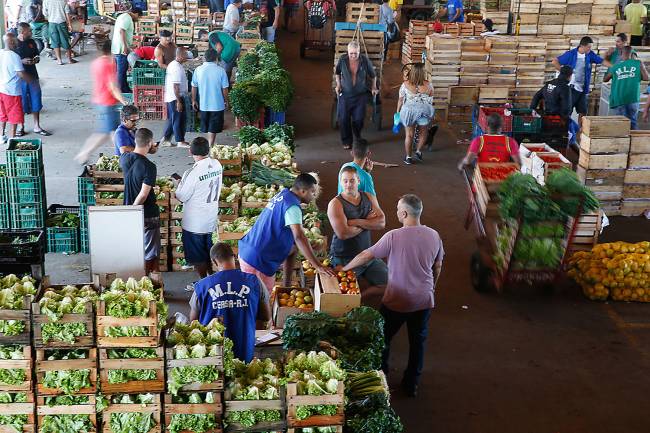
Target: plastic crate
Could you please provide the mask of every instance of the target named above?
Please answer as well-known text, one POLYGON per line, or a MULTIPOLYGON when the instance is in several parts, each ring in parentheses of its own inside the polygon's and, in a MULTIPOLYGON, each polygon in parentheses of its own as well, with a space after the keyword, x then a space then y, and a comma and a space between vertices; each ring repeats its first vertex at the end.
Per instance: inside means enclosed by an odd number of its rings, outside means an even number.
POLYGON ((12 229, 31 229, 42 228, 45 226, 44 211, 44 203, 21 203, 19 204, 10 204, 10 216, 12 229))
POLYGON ((48 252, 53 253, 75 253, 79 252, 78 228, 74 227, 73 228, 51 227, 47 227, 47 240, 48 252))
POLYGON ((9 140, 9 145, 6 152, 7 156, 7 172, 8 176, 19 177, 36 177, 44 175, 42 152, 42 145, 40 139, 19 139, 13 138, 9 140), (26 142, 39 146, 36 150, 16 150, 16 144, 26 142))
POLYGON ((44 264, 44 234, 43 230, 0 230, 0 263, 44 264))
POLYGON ((9 191, 9 200, 11 204, 30 203, 45 203, 45 190, 43 178, 39 177, 8 177, 9 191))
POLYGON ((540 132, 542 127, 542 121, 541 117, 532 115, 532 110, 528 108, 512 108, 513 117, 513 132, 516 133, 532 134, 540 132))
POLYGON ((9 212, 9 203, 0 203, 0 229, 10 229, 11 227, 9 212))
POLYGON ((133 97, 134 104, 140 108, 146 108, 147 105, 152 104, 164 104, 164 90, 163 86, 153 86, 136 85, 133 90, 134 90, 133 94, 134 98, 133 97))
POLYGON ((80 228, 79 232, 80 242, 80 247, 79 252, 81 253, 88 254, 89 252, 89 243, 88 230, 83 228, 80 228))
POLYGON ((274 123, 277 123, 283 126, 286 122, 286 112, 277 112, 267 107, 265 113, 265 127, 267 127, 274 123))
POLYGON ((568 129, 567 120, 561 116, 557 115, 543 115, 542 118, 542 128, 544 132, 555 131, 567 133, 568 129))
POLYGON ((165 69, 159 68, 156 62, 152 62, 155 64, 155 67, 139 67, 136 63, 136 65, 133 69, 132 75, 133 79, 133 85, 137 87, 138 86, 163 86, 165 83, 165 69))
POLYGON ((139 111, 140 119, 145 120, 163 120, 167 119, 167 111, 166 104, 150 104, 144 107, 138 107, 139 111))
POLYGON ((83 229, 87 229, 88 227, 88 204, 80 204, 79 207, 79 220, 80 218, 79 226, 80 230, 83 229))
POLYGON ((0 203, 8 202, 9 198, 8 188, 7 175, 7 168, 6 164, 0 164, 0 203))
POLYGON ((479 108, 478 121, 479 125, 484 131, 488 131, 488 124, 487 120, 490 115, 494 113, 499 114, 503 121, 502 132, 512 132, 512 122, 513 118, 511 114, 509 115, 505 115, 506 108, 488 107, 483 107, 483 106, 479 108))
POLYGON ((78 200, 80 204, 96 205, 95 196, 95 189, 92 177, 87 177, 79 176, 78 179, 78 200))

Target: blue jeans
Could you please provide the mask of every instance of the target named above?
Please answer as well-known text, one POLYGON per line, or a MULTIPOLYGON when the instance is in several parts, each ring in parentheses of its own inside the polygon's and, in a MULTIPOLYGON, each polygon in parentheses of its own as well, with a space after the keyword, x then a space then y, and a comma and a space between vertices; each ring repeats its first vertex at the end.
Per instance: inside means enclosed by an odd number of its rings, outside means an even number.
POLYGON ((267 26, 269 27, 264 27, 262 30, 262 37, 268 42, 273 43, 275 42, 275 38, 276 30, 273 26, 267 26))
POLYGON ((132 92, 128 84, 127 79, 127 73, 129 65, 127 58, 127 55, 121 54, 115 54, 114 57, 116 63, 118 84, 120 88, 122 93, 130 93, 132 92))
POLYGON ((190 109, 185 98, 184 99, 183 113, 176 110, 176 101, 170 102, 167 103, 167 123, 164 135, 165 139, 169 141, 173 134, 176 142, 177 143, 185 141, 186 125, 187 114, 186 110, 190 109))
POLYGON ((428 309, 405 313, 396 312, 391 310, 382 304, 380 310, 385 322, 384 327, 385 347, 383 355, 382 369, 387 376, 389 372, 388 364, 391 340, 398 332, 402 326, 406 321, 409 343, 409 354, 407 367, 404 372, 403 383, 407 386, 411 387, 417 385, 423 368, 424 352, 424 346, 428 331, 428 323, 432 310, 428 309))
POLYGON ((639 103, 628 104, 619 106, 614 109, 616 114, 624 116, 631 120, 631 129, 636 131, 637 127, 637 119, 638 115, 639 103))

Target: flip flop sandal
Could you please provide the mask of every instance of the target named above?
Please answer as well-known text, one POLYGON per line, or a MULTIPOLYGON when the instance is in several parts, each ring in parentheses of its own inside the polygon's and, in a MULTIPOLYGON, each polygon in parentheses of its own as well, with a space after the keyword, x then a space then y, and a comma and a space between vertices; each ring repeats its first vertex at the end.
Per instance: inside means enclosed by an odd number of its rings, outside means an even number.
POLYGON ((44 136, 50 136, 53 134, 45 130, 42 129, 38 131, 34 131, 34 133, 44 136))
POLYGON ((18 130, 20 131, 16 131, 15 136, 17 137, 21 137, 25 135, 26 135, 24 131, 25 130, 18 130))

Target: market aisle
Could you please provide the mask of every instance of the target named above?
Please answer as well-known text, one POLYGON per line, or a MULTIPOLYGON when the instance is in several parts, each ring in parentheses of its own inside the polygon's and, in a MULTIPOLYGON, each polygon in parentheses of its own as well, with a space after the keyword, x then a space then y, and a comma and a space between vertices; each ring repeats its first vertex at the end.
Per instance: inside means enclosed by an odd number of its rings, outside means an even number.
MULTIPOLYGON (((425 208, 423 222, 439 231, 445 244, 446 257, 430 327, 425 367, 418 399, 408 399, 399 391, 393 392, 393 403, 409 433, 426 432, 536 433, 563 432, 577 433, 646 432, 650 416, 638 410, 640 404, 627 404, 644 400, 650 381, 644 373, 649 361, 616 326, 605 306, 587 301, 572 288, 549 296, 532 290, 504 295, 479 295, 471 289, 468 272, 470 256, 474 249, 473 233, 463 230, 466 201, 465 188, 455 167, 465 150, 446 127, 436 137, 434 153, 425 153, 424 164, 377 169, 373 172, 380 202, 387 216, 387 229, 396 228, 395 203, 402 194, 413 192, 423 198, 425 208)), ((291 72, 296 88, 296 98, 287 115, 288 123, 296 125, 298 146, 297 157, 300 168, 318 171, 324 187, 320 202, 321 209, 335 193, 337 168, 350 157, 339 145, 337 131, 330 130, 332 55, 309 53, 304 61, 297 56, 301 36, 282 33, 280 41, 284 63, 291 72)), ((378 133, 369 131, 366 136, 372 145, 373 160, 398 163, 402 158, 402 137, 385 130, 378 133)), ((407 337, 404 329, 393 342, 391 385, 397 386, 406 363, 407 337)), ((383 94, 396 94, 399 83, 399 63, 386 67, 383 94)), ((388 124, 396 103, 395 96, 384 100, 384 122, 388 124)), ((650 343, 650 332, 633 334, 642 343, 650 343)))

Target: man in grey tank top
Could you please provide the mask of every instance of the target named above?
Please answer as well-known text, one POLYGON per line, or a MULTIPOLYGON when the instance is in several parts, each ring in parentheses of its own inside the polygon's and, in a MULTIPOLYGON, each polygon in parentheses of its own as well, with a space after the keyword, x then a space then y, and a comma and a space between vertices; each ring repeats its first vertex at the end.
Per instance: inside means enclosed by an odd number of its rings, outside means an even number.
MULTIPOLYGON (((327 214, 334 231, 330 252, 333 266, 344 266, 358 254, 371 246, 371 230, 382 230, 385 226, 385 216, 378 203, 375 195, 359 191, 359 176, 357 170, 350 165, 341 169, 340 181, 343 191, 329 202, 327 214)), ((379 258, 353 270, 358 277, 363 277, 373 286, 386 286, 388 272, 386 264, 379 258)))

